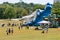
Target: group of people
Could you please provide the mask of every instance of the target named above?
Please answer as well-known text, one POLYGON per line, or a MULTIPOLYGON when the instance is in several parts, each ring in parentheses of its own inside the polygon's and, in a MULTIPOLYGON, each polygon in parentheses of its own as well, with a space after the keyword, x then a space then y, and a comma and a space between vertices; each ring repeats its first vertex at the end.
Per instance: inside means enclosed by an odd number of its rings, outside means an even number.
POLYGON ((13 28, 7 28, 6 33, 7 35, 12 34, 13 34, 14 31, 13 28))
MULTIPOLYGON (((48 24, 42 24, 42 33, 45 33, 46 32, 47 34, 49 26, 48 24)), ((12 34, 13 34, 14 30, 13 27, 11 28, 7 28, 6 33, 7 35, 12 34)), ((18 25, 18 29, 20 30, 22 28, 21 23, 19 27, 18 25)), ((29 29, 28 26, 27 28, 29 29)), ((9 24, 10 26, 10 23, 9 24)))
POLYGON ((7 26, 18 26, 18 24, 14 22, 12 24, 9 22, 7 26))
POLYGON ((12 23, 8 22, 8 24, 2 23, 1 22, 1 27, 8 26, 19 26, 19 24, 14 22, 12 23))
MULTIPOLYGON (((13 34, 14 30, 13 27, 12 28, 8 28, 6 29, 6 33, 7 35, 12 34, 13 34)), ((19 30, 22 29, 21 22, 20 25, 18 27, 19 30)), ((16 23, 13 23, 12 26, 17 26, 16 25, 16 23)), ((11 22, 10 24, 9 22, 7 26, 11 26, 11 22)))

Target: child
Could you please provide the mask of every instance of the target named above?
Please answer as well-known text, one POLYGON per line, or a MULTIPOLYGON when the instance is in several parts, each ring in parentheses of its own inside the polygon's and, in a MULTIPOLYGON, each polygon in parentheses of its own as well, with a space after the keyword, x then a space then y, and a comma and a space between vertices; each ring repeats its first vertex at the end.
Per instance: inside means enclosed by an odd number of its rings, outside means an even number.
POLYGON ((11 32, 13 35, 13 29, 12 27, 11 32))
POLYGON ((8 27, 6 31, 6 32, 8 36, 9 31, 8 33, 8 27))

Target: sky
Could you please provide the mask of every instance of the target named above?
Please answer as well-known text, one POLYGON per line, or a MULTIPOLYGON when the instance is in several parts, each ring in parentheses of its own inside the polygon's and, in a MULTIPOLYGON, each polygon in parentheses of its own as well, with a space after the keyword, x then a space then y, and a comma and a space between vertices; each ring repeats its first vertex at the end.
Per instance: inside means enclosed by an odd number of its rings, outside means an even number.
MULTIPOLYGON (((49 2, 49 3, 53 4, 53 0, 22 0, 22 1, 26 3, 30 3, 41 4, 45 4, 49 2)), ((12 3, 16 3, 20 1, 20 0, 0 0, 0 3, 7 2, 12 3)))

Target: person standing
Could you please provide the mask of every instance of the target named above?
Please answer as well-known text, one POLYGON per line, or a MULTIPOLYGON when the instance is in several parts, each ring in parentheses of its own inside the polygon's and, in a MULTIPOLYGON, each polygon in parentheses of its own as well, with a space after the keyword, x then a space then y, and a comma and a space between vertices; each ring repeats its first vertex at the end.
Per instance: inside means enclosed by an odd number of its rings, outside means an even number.
POLYGON ((49 24, 46 24, 46 28, 45 29, 47 34, 48 32, 49 24))
POLYGON ((20 31, 20 26, 18 28, 20 31))
POLYGON ((45 26, 46 25, 42 24, 42 33, 44 33, 44 30, 45 26))
POLYGON ((47 34, 49 26, 48 24, 43 24, 42 29, 42 33, 45 33, 46 32, 47 34))
POLYGON ((11 33, 10 27, 8 30, 9 34, 11 33))
POLYGON ((6 33, 8 36, 9 32, 8 29, 7 27, 6 33))
POLYGON ((13 30, 14 31, 12 27, 11 29, 11 33, 13 34, 13 30))

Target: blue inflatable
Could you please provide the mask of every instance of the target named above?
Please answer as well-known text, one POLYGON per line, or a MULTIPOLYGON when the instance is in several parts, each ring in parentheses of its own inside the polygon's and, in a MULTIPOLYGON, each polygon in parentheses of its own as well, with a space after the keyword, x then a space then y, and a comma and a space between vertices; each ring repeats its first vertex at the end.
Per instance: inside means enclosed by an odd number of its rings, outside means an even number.
POLYGON ((48 17, 50 13, 51 15, 52 4, 48 3, 45 5, 45 6, 44 10, 37 9, 39 10, 36 12, 36 16, 37 17, 33 18, 33 20, 27 23, 23 24, 23 26, 28 26, 26 25, 33 26, 38 26, 40 24, 38 22, 42 21, 45 15, 45 17, 48 17))

